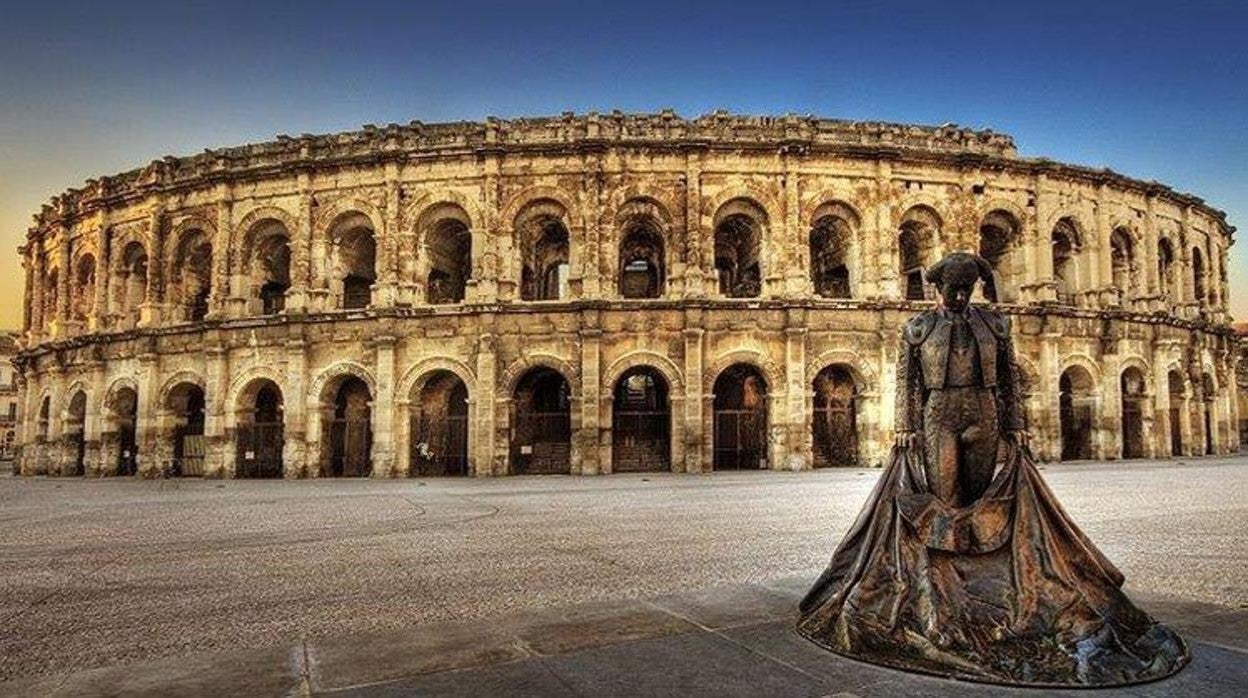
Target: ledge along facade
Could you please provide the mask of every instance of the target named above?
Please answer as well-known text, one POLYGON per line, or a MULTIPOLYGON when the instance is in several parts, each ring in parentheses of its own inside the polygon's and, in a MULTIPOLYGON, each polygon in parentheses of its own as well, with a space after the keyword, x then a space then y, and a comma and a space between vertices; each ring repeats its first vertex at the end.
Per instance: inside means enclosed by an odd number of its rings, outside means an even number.
POLYGON ((921 270, 952 250, 976 251, 995 268, 986 298, 1012 318, 1028 421, 1043 459, 1128 458, 1229 453, 1238 447, 1234 340, 1226 308, 1226 261, 1234 230, 1223 214, 1193 196, 1107 171, 1018 156, 1012 138, 994 132, 797 117, 744 117, 719 112, 689 120, 665 112, 651 115, 595 114, 464 123, 392 125, 327 136, 303 136, 161 160, 63 193, 41 209, 21 249, 26 275, 21 381, 20 472, 28 474, 247 477, 493 475, 878 465, 892 439, 898 330, 904 319, 935 302, 921 270))

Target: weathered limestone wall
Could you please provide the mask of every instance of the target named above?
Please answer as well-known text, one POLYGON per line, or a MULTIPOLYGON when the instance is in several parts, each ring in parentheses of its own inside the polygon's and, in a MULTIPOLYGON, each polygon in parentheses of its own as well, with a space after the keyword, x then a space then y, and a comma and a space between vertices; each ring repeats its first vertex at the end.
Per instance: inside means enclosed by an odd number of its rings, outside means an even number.
POLYGON ((291 139, 165 160, 67 192, 41 211, 23 249, 27 277, 21 470, 32 474, 77 471, 78 433, 67 427, 72 396, 86 393, 84 471, 114 473, 127 420, 134 419, 140 471, 153 472, 172 458, 174 433, 186 421, 169 406, 175 388, 194 385, 204 396, 205 474, 232 477, 238 468, 240 426, 255 419, 257 387, 270 380, 281 392, 282 470, 289 477, 316 476, 332 456, 336 398, 351 377, 364 383, 371 401, 367 430, 374 476, 408 473, 414 391, 433 371, 450 371, 468 387, 469 466, 478 476, 510 473, 517 383, 535 366, 558 370, 571 388, 571 472, 611 472, 613 391, 626 370, 645 365, 661 375, 669 391, 671 469, 694 472, 711 469, 714 444, 712 385, 724 369, 741 362, 755 367, 767 384, 769 468, 811 467, 814 376, 830 365, 846 366, 854 379, 860 463, 878 463, 891 439, 898 328, 929 301, 904 299, 907 258, 926 264, 955 249, 991 254, 1000 307, 1013 316, 1029 417, 1041 457, 1062 457, 1062 377, 1075 378, 1069 399, 1090 411, 1092 457, 1123 457, 1124 372, 1145 455, 1223 453, 1237 448, 1233 341, 1226 312, 1226 259, 1233 232, 1222 215, 1194 197, 1107 172, 1018 157, 1008 136, 964 130, 716 114, 690 121, 661 115, 576 117, 369 129, 356 133, 291 139), (647 258, 661 290, 657 298, 623 299, 621 278, 639 228, 659 242, 647 258), (468 230, 470 245, 463 301, 429 305, 433 271, 456 263, 449 230, 468 230), (849 293, 835 299, 815 293, 818 259, 843 259, 849 293), (524 300, 526 279, 546 275, 565 290, 557 300, 524 300), (832 220, 842 234, 834 250, 812 249, 812 230, 832 220), (262 295, 276 286, 285 310, 264 316, 262 295), (351 279, 359 277, 372 298, 350 309, 351 279), (137 396, 136 415, 117 407, 126 390, 137 396), (721 291, 721 277, 750 296, 729 299, 721 291))

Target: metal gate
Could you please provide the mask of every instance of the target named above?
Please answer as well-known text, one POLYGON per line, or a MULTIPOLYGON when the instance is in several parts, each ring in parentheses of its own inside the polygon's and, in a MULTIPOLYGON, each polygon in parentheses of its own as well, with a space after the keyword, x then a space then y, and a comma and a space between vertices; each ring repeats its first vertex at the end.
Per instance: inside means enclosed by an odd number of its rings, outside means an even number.
POLYGON ((1182 455, 1182 438, 1180 418, 1181 416, 1180 407, 1176 406, 1172 406, 1169 410, 1170 436, 1170 451, 1172 456, 1177 456, 1182 455))
POLYGON ((237 447, 236 452, 235 476, 239 478, 277 478, 283 475, 282 451, 284 442, 284 427, 281 421, 246 423, 238 426, 236 440, 237 447))
POLYGON ((174 474, 182 476, 202 476, 204 471, 204 463, 206 452, 206 439, 202 433, 188 433, 180 429, 175 432, 175 449, 172 466, 174 474))
POLYGON ((616 410, 613 414, 612 437, 612 472, 658 472, 670 470, 670 451, 669 414, 665 411, 626 411, 616 410))
POLYGON ((463 476, 468 474, 468 415, 417 414, 412 416, 410 445, 411 455, 411 465, 410 474, 415 477, 444 476, 463 476))
POLYGON ((1142 408, 1139 400, 1135 399, 1123 400, 1122 428, 1123 432, 1123 458, 1127 459, 1142 458, 1144 454, 1144 440, 1142 418, 1142 408))
POLYGON ((121 425, 119 432, 118 463, 117 471, 118 475, 136 475, 138 461, 136 431, 134 425, 130 424, 121 425))
POLYGON ((566 411, 550 412, 524 412, 517 415, 516 426, 513 436, 513 446, 512 459, 514 471, 518 474, 570 474, 570 442, 571 434, 570 413, 566 411))
POLYGON ((1062 460, 1086 460, 1092 458, 1091 435, 1093 412, 1091 405, 1076 405, 1066 396, 1062 397, 1060 415, 1062 447, 1062 460))
POLYGON ((713 440, 713 467, 717 470, 761 469, 766 467, 766 430, 767 412, 761 409, 720 409, 714 411, 713 440))
POLYGON ((859 448, 854 405, 851 401, 834 403, 826 407, 815 408, 812 417, 814 467, 843 466, 856 466, 858 462, 858 452, 859 448))
POLYGON ((371 471, 371 425, 369 419, 352 419, 340 418, 332 420, 330 427, 330 452, 329 475, 337 477, 359 477, 368 476, 371 471))

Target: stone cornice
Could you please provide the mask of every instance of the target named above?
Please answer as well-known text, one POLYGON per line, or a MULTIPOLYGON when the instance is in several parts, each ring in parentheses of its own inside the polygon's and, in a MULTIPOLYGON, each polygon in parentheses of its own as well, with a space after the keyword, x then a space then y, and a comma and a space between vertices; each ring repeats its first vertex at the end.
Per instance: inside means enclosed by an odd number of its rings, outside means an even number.
POLYGON ((328 135, 279 136, 273 141, 212 150, 186 157, 168 156, 122 174, 91 179, 83 186, 57 195, 37 213, 29 237, 42 230, 68 224, 99 210, 133 203, 158 194, 177 194, 223 183, 302 173, 327 168, 458 157, 478 158, 490 155, 600 152, 610 148, 640 148, 686 152, 690 150, 783 152, 797 155, 824 154, 856 159, 944 163, 957 168, 980 168, 1112 185, 1196 208, 1219 221, 1229 237, 1233 232, 1224 213, 1195 196, 1176 191, 1159 183, 1134 179, 1109 170, 1064 164, 1041 158, 1019 158, 1012 137, 988 130, 975 130, 952 125, 926 126, 827 119, 809 116, 744 116, 718 112, 686 120, 669 111, 656 114, 590 114, 429 124, 414 121, 406 125, 366 126, 360 130, 328 135))

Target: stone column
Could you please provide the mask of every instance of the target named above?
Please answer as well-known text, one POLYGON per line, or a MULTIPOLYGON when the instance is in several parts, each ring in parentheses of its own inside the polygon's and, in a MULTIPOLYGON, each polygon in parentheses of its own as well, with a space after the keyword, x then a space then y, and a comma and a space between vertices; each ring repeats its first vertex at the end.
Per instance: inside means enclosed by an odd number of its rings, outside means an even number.
POLYGON ((795 470, 807 470, 814 467, 809 436, 807 406, 810 387, 806 385, 806 342, 808 331, 805 325, 805 311, 794 309, 789 311, 788 326, 785 330, 785 368, 786 374, 785 407, 782 417, 786 440, 780 444, 781 451, 771 465, 772 469, 795 470))
MULTIPOLYGON (((475 394, 470 396, 476 408, 475 419, 471 425, 474 431, 471 471, 474 476, 505 475, 505 443, 502 451, 498 450, 496 440, 496 414, 498 407, 496 359, 493 335, 483 331, 478 340, 475 371, 476 375, 475 394)), ((483 320, 483 325, 491 327, 492 321, 483 320)))
POLYGON ((1053 266, 1052 231, 1048 226, 1055 208, 1055 203, 1045 188, 1047 184, 1047 176, 1040 174, 1033 179, 1033 191, 1035 199, 1034 211, 1029 215, 1026 227, 1030 232, 1029 259, 1024 262, 1025 273, 1030 272, 1025 285, 1031 288, 1030 296, 1022 299, 1026 301, 1053 302, 1057 297, 1057 283, 1053 266))
POLYGON ((102 220, 97 236, 97 250, 96 273, 94 296, 94 311, 88 318, 87 330, 92 332, 106 329, 111 313, 111 304, 110 291, 112 263, 111 230, 106 213, 101 214, 102 220))
POLYGON ((157 396, 160 384, 160 368, 159 355, 145 349, 138 357, 139 369, 136 411, 136 440, 138 455, 137 473, 141 476, 147 478, 157 477, 166 464, 159 462, 157 455, 157 440, 159 428, 157 412, 160 408, 157 396))
POLYGON ((684 416, 684 472, 696 473, 711 470, 711 454, 705 450, 707 436, 704 429, 704 406, 703 383, 704 357, 704 331, 701 327, 701 312, 697 310, 685 310, 687 328, 683 330, 684 344, 683 350, 685 383, 684 416))
POLYGON ((231 244, 233 225, 233 192, 229 184, 221 184, 217 186, 216 229, 212 245, 212 272, 208 306, 208 318, 241 317, 246 315, 247 298, 243 295, 244 289, 231 288, 231 275, 234 265, 233 257, 236 253, 231 244))
MULTIPOLYGON (((597 311, 584 311, 582 315, 583 326, 580 331, 581 357, 581 400, 579 404, 581 411, 581 428, 573 437, 574 447, 579 446, 580 458, 579 474, 588 475, 604 473, 603 464, 610 463, 609 455, 603 459, 604 435, 600 422, 600 403, 603 398, 600 384, 601 378, 600 371, 602 330, 598 326, 597 311)), ((609 454, 610 444, 604 445, 609 454)), ((609 467, 604 472, 610 472, 609 467)))
POLYGON ((236 464, 235 424, 232 420, 236 406, 228 403, 231 378, 228 352, 225 346, 215 343, 204 348, 205 364, 205 418, 204 431, 206 452, 203 477, 208 478, 227 478, 235 476, 236 464))
POLYGON ((1037 423, 1028 426, 1032 430, 1037 452, 1042 460, 1051 461, 1061 461, 1060 390, 1060 370, 1058 350, 1062 335, 1046 327, 1040 338, 1040 351, 1038 371, 1038 385, 1034 387, 1042 401, 1042 406, 1036 416, 1037 423))
POLYGON ((813 285, 808 237, 802 230, 800 198, 800 178, 797 170, 799 154, 782 149, 783 174, 784 231, 782 236, 775 240, 788 243, 777 245, 779 253, 773 250, 773 261, 783 260, 784 269, 778 270, 783 273, 784 281, 783 296, 788 297, 807 297, 813 294, 813 285))
POLYGON ((301 173, 298 178, 299 199, 295 222, 295 229, 290 231, 291 267, 290 271, 291 285, 286 294, 284 312, 288 314, 302 314, 308 310, 308 303, 311 229, 312 221, 312 198, 310 193, 309 174, 301 173))
POLYGON ((313 461, 311 455, 316 449, 309 449, 307 403, 303 397, 306 393, 307 375, 306 343, 302 336, 294 336, 287 340, 285 347, 287 360, 285 393, 283 397, 283 430, 284 434, 283 459, 283 476, 287 478, 307 477, 319 467, 319 463, 313 461))
POLYGON ((1106 197, 1106 185, 1102 183, 1097 186, 1094 235, 1089 238, 1096 240, 1090 251, 1097 262, 1092 269, 1092 287, 1101 290, 1099 308, 1120 304, 1126 305, 1126 298, 1130 295, 1130 289, 1114 289, 1112 271, 1112 246, 1109 241, 1112 233, 1108 217, 1108 203, 1106 197))
POLYGON ((70 285, 70 279, 72 275, 71 262, 71 246, 68 229, 62 226, 58 229, 58 267, 60 271, 57 281, 56 327, 55 336, 59 338, 66 336, 69 317, 70 285))
POLYGON ((874 217, 875 227, 874 234, 866 230, 865 258, 873 273, 868 274, 864 265, 863 278, 875 278, 874 297, 899 298, 903 296, 900 279, 900 259, 899 236, 892 215, 892 171, 891 162, 877 161, 875 178, 876 200, 874 211, 863 213, 874 217))
POLYGON ((685 186, 683 230, 682 241, 684 250, 683 295, 687 298, 702 298, 717 293, 715 275, 713 269, 713 258, 708 263, 707 258, 713 256, 713 251, 708 256, 703 238, 710 232, 704 225, 702 210, 701 174, 702 170, 702 149, 688 148, 685 152, 685 186))
POLYGON ((578 245, 574 234, 571 241, 569 266, 580 279, 573 286, 580 286, 580 293, 574 293, 572 297, 589 298, 601 298, 603 280, 601 275, 602 245, 601 214, 605 207, 604 202, 603 181, 605 177, 601 151, 585 154, 584 173, 584 183, 579 193, 580 219, 577 223, 581 229, 583 242, 578 245))
POLYGON ((90 380, 89 402, 85 417, 83 437, 86 445, 84 459, 84 475, 99 477, 106 471, 101 444, 104 414, 103 404, 106 390, 105 373, 106 364, 100 360, 92 360, 87 367, 90 380))
POLYGON ((160 323, 161 316, 160 307, 164 300, 165 240, 166 235, 163 204, 158 201, 148 216, 148 228, 151 241, 151 246, 148 256, 148 265, 143 302, 139 305, 140 310, 138 324, 142 328, 160 323))
POLYGON ((394 410, 395 394, 395 347, 398 340, 387 333, 374 338, 373 343, 376 353, 375 362, 376 390, 371 407, 373 420, 372 469, 372 477, 386 478, 395 476, 394 410))

